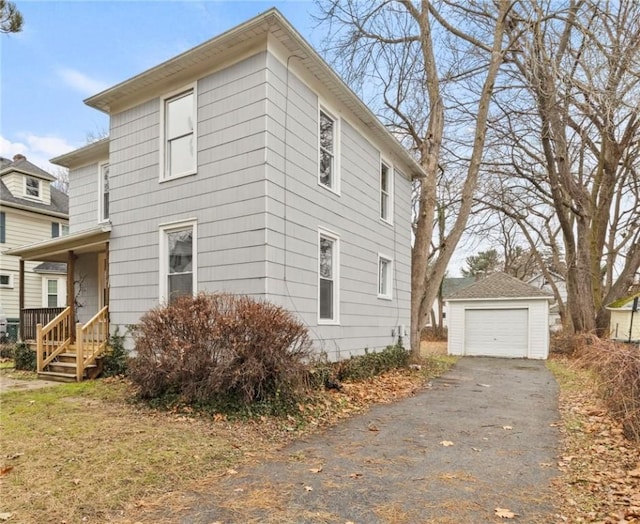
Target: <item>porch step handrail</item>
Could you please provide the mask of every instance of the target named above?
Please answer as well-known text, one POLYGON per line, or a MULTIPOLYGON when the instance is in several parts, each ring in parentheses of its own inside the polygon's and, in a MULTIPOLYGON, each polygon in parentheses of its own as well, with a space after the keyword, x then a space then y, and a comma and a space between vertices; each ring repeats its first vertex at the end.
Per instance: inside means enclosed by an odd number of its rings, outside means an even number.
POLYGON ((76 336, 77 366, 76 370, 77 376, 77 381, 81 381, 86 367, 94 363, 97 357, 106 351, 108 342, 109 333, 108 310, 108 306, 105 306, 85 324, 79 323, 76 324, 76 336))
POLYGON ((71 337, 72 333, 71 326, 71 307, 69 306, 43 327, 39 322, 36 327, 37 329, 36 336, 37 344, 36 348, 37 358, 37 371, 42 372, 47 365, 57 356, 65 351, 65 350, 71 343, 71 337))

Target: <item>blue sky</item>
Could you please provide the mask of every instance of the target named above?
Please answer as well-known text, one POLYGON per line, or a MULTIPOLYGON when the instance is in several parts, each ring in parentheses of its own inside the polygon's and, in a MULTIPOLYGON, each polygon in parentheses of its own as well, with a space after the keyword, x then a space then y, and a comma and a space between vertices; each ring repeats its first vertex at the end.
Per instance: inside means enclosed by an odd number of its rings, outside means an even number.
POLYGON ((56 167, 47 163, 49 159, 86 144, 89 135, 96 135, 108 129, 107 115, 84 105, 84 99, 199 44, 248 19, 275 6, 312 45, 319 47, 322 35, 311 14, 317 11, 312 0, 267 1, 196 1, 192 0, 172 1, 147 0, 99 1, 14 0, 26 20, 22 33, 0 36, 0 156, 11 158, 20 152, 36 165, 55 172, 56 167))

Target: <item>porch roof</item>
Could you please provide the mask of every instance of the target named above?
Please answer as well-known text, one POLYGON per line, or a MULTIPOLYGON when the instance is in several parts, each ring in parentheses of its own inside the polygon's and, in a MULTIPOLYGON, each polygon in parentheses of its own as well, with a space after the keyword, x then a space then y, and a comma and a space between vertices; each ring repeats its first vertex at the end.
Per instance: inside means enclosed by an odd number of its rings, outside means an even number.
POLYGON ((23 260, 34 261, 59 262, 66 262, 68 250, 78 254, 100 252, 105 250, 110 236, 111 228, 111 224, 104 224, 68 235, 26 245, 4 251, 4 254, 21 257, 23 260))

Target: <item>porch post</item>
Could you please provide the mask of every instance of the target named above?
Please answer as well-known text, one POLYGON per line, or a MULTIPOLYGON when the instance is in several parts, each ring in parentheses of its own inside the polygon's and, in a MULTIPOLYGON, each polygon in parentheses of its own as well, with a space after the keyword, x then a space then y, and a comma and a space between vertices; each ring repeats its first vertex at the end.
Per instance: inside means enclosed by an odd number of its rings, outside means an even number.
POLYGON ((21 258, 19 262, 19 340, 24 342, 24 315, 23 311, 25 307, 25 294, 24 273, 25 266, 24 259, 21 258))
POLYGON ((105 289, 104 291, 106 296, 104 298, 104 305, 107 306, 109 305, 110 294, 109 267, 109 242, 106 242, 105 247, 106 245, 105 260, 105 286, 104 284, 105 289))
MULTIPOLYGON (((70 307, 70 315, 69 326, 75 326, 75 291, 74 287, 75 259, 74 252, 70 250, 67 257, 67 306, 70 307)), ((75 330, 70 328, 71 343, 75 342, 75 330)))

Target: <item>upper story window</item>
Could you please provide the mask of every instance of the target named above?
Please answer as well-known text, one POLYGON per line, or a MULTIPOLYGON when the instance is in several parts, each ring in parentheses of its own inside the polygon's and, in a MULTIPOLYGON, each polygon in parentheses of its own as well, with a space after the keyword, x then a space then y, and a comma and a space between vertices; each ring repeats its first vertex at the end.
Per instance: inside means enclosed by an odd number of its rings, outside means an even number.
POLYGON ((104 163, 99 165, 99 214, 98 218, 100 222, 108 221, 109 217, 109 163, 104 163))
POLYGON ((338 121, 326 111, 322 109, 319 112, 319 184, 337 193, 339 192, 338 143, 338 121))
POLYGON ((163 128, 164 132, 163 141, 163 169, 162 178, 166 179, 189 175, 196 173, 196 137, 195 126, 196 118, 195 89, 191 88, 178 94, 165 99, 163 103, 163 128))
POLYGON ((57 222, 51 222, 51 237, 56 238, 60 236, 65 236, 69 234, 69 228, 68 224, 57 222))
POLYGON ((385 221, 391 223, 393 210, 392 209, 393 176, 393 170, 390 165, 381 160, 380 167, 380 218, 385 221))
POLYGON ((41 182, 39 179, 31 177, 25 177, 25 196, 35 198, 41 198, 41 182))

